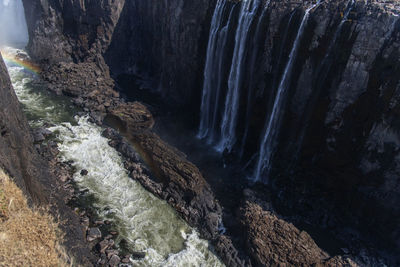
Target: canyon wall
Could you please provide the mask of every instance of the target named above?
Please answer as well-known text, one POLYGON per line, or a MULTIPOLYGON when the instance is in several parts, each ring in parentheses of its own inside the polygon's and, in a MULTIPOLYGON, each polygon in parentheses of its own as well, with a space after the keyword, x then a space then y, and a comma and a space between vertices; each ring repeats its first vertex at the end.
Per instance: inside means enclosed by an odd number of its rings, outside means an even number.
POLYGON ((113 1, 109 0, 93 1, 88 0, 80 1, 66 1, 58 0, 32 1, 24 0, 25 10, 30 38, 28 46, 28 50, 35 60, 53 63, 63 61, 70 61, 79 62, 103 54, 113 75, 117 77, 122 74, 137 76, 147 89, 159 90, 162 94, 180 105, 188 105, 192 102, 198 105, 202 81, 202 74, 205 50, 208 36, 209 22, 216 0, 203 0, 190 3, 182 0, 166 1, 129 1, 121 0, 113 1))
MULTIPOLYGON (((250 18, 241 42, 240 65, 235 67, 241 81, 236 89, 237 109, 231 135, 232 145, 224 154, 232 154, 233 158, 242 162, 250 176, 271 186, 276 206, 280 206, 283 213, 331 230, 339 225, 351 225, 382 246, 400 249, 400 210, 397 204, 400 200, 399 107, 399 67, 400 27, 397 14, 400 6, 387 1, 325 1, 306 12, 312 1, 260 1, 248 8, 250 18), (264 143, 269 145, 268 172, 255 173, 264 143), (282 92, 272 134, 268 141, 263 142, 279 92, 282 92)), ((209 30, 216 1, 205 0, 190 2, 181 0, 161 1, 55 1, 32 1, 24 0, 30 35, 28 50, 36 60, 48 62, 96 60, 102 62, 98 55, 103 55, 114 76, 130 75, 141 81, 143 88, 150 88, 186 107, 185 112, 200 113, 203 79, 209 30)), ((229 83, 238 37, 241 33, 237 28, 243 18, 242 4, 247 1, 235 2, 225 2, 220 16, 221 22, 215 30, 219 36, 226 35, 225 45, 221 47, 214 73, 218 73, 219 82, 212 81, 211 93, 220 87, 218 98, 211 100, 209 115, 215 121, 214 134, 214 146, 220 141, 229 89, 229 83)))
POLYGON ((312 224, 331 229, 339 225, 353 225, 384 247, 398 249, 400 211, 397 204, 400 200, 399 173, 399 125, 397 121, 398 114, 399 54, 399 25, 398 21, 399 5, 382 1, 323 1, 318 4, 300 1, 253 1, 246 9, 230 4, 222 5, 221 14, 217 14, 219 22, 213 26, 216 44, 211 46, 213 55, 205 72, 206 81, 211 80, 204 88, 201 116, 200 136, 230 157, 242 161, 253 181, 267 183, 273 188, 275 206, 281 206, 281 212, 312 224), (235 40, 234 48, 221 45, 221 40, 235 40), (240 23, 234 30, 230 30, 235 23, 240 23))
POLYGON ((19 102, 10 81, 6 67, 0 54, 0 162, 1 168, 7 172, 12 177, 16 183, 24 192, 27 196, 37 204, 47 204, 49 200, 48 191, 44 190, 44 178, 48 176, 47 168, 45 164, 41 161, 39 156, 33 146, 33 139, 30 132, 30 128, 26 119, 22 112, 19 102))
POLYGON ((202 75, 206 45, 208 36, 209 24, 216 0, 202 0, 189 2, 182 0, 173 0, 171 1, 126 1, 126 3, 109 49, 105 56, 107 62, 114 76, 125 74, 137 76, 142 82, 146 89, 158 90, 162 94, 178 104, 189 106, 194 103, 198 105, 202 80, 202 75))
POLYGON ((88 0, 82 1, 75 1, 53 0, 35 1, 23 0, 28 27, 29 37, 29 43, 27 47, 34 60, 51 63, 66 61, 71 61, 78 62, 92 58, 105 52, 111 41, 112 35, 125 2, 124 0, 115 1, 111 0, 92 1, 88 0))

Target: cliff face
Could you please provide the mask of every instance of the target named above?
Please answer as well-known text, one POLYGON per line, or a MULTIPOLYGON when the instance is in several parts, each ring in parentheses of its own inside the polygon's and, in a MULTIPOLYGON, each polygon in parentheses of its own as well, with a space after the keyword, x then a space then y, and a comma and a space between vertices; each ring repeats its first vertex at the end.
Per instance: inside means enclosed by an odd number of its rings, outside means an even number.
POLYGON ((127 1, 118 24, 110 47, 106 54, 106 60, 115 76, 123 74, 135 75, 142 80, 146 89, 160 90, 161 94, 179 103, 188 105, 199 100, 205 51, 208 34, 209 22, 216 0, 204 0, 189 2, 183 0, 163 1, 136 1, 127 1))
POLYGON ((33 146, 33 140, 30 132, 30 128, 23 114, 13 88, 9 79, 7 69, 0 54, 0 162, 1 166, 15 181, 18 186, 37 204, 47 204, 49 196, 43 187, 41 182, 48 174, 44 163, 40 160, 39 156, 33 146))
POLYGON ((31 1, 23 0, 25 8, 30 38, 28 50, 36 61, 46 61, 50 63, 73 60, 77 62, 103 54, 112 73, 116 77, 122 74, 136 76, 142 80, 147 88, 158 89, 166 96, 178 103, 185 104, 189 101, 193 101, 198 104, 202 80, 202 72, 210 18, 216 1, 203 0, 190 3, 182 0, 177 0, 165 2, 153 1, 131 1, 119 0, 83 1, 37 0, 31 1))
MULTIPOLYGON (((272 148, 269 171, 260 175, 259 180, 267 182, 274 188, 276 204, 290 215, 295 213, 315 224, 327 228, 350 224, 377 241, 399 249, 400 202, 400 126, 399 122, 400 28, 397 15, 399 5, 388 1, 326 1, 305 13, 312 1, 254 0, 254 11, 243 36, 240 66, 235 66, 239 74, 240 85, 236 91, 238 102, 235 106, 238 112, 233 130, 235 140, 231 153, 244 162, 249 162, 249 173, 254 175, 258 157, 280 89, 284 89, 277 111, 274 133, 268 141, 272 148), (305 24, 300 34, 302 20, 305 24)), ((204 65, 209 27, 216 0, 186 1, 181 0, 163 1, 86 1, 24 0, 30 34, 29 52, 36 59, 50 62, 96 60, 101 54, 115 76, 126 74, 135 76, 148 87, 191 107, 185 111, 200 112, 204 65)), ((225 38, 226 43, 219 46, 217 65, 210 73, 218 73, 217 79, 213 76, 211 92, 219 97, 211 101, 209 116, 215 123, 215 136, 220 136, 229 88, 229 76, 233 68, 236 42, 240 33, 237 26, 245 18, 241 12, 243 2, 229 2, 223 5, 220 26, 215 29, 219 39, 225 38)))
MULTIPOLYGON (((282 128, 276 155, 274 160, 277 171, 286 167, 281 160, 285 158, 292 158, 296 170, 301 173, 284 182, 293 183, 293 179, 301 179, 307 185, 333 199, 336 212, 346 219, 353 222, 362 230, 373 235, 384 244, 389 240, 393 241, 391 245, 400 249, 399 237, 400 210, 397 204, 400 200, 399 129, 398 119, 399 105, 398 86, 399 82, 400 52, 398 48, 400 44, 400 30, 398 20, 388 5, 385 10, 383 5, 356 2, 346 21, 340 30, 339 14, 332 16, 337 8, 332 7, 316 10, 309 31, 309 40, 305 41, 297 63, 296 73, 292 80, 287 104, 282 122, 282 128), (297 161, 290 156, 297 153, 297 161), (294 139, 297 144, 293 145, 294 139)), ((320 222, 329 225, 332 218, 327 219, 319 218, 320 222)))
POLYGON ((210 46, 212 55, 205 82, 207 90, 203 96, 201 134, 210 142, 218 145, 247 164, 249 173, 255 180, 271 185, 276 198, 275 204, 282 207, 286 214, 302 215, 305 221, 328 228, 338 225, 351 224, 382 244, 390 240, 389 247, 398 247, 400 211, 397 204, 400 196, 399 179, 399 126, 398 121, 399 41, 398 5, 381 1, 325 1, 312 7, 313 3, 301 1, 252 1, 253 5, 244 10, 240 4, 221 5, 221 14, 215 13, 218 23, 214 23, 212 36, 215 44, 210 46), (235 49, 222 45, 221 40, 235 40, 235 49), (230 30, 235 23, 241 25, 230 30))
MULTIPOLYGON (((347 1, 335 1, 323 4, 312 11, 300 43, 283 104, 276 135, 273 141, 276 145, 271 162, 270 182, 279 190, 284 189, 283 203, 289 203, 289 209, 301 210, 305 217, 316 218, 314 223, 328 227, 348 221, 385 244, 389 239, 399 250, 399 237, 400 210, 397 204, 400 200, 399 156, 398 91, 400 59, 399 55, 400 30, 395 7, 374 2, 355 1, 354 5, 347 1), (319 205, 315 203, 314 192, 322 199, 325 204, 319 205), (320 215, 326 208, 331 209, 326 217, 320 215), (313 208, 304 208, 308 204, 313 208)), ((275 56, 281 48, 284 54, 293 43, 284 44, 278 28, 270 27, 279 20, 281 29, 285 26, 284 18, 289 13, 283 12, 278 20, 271 15, 269 31, 263 53, 263 69, 256 79, 259 84, 254 87, 255 95, 250 117, 250 133, 244 149, 249 152, 259 150, 260 141, 252 143, 253 138, 261 135, 260 140, 264 135, 263 128, 272 110, 263 106, 276 99, 277 83, 282 78, 286 59, 275 56)), ((288 39, 295 37, 296 32, 289 31, 296 26, 296 12, 289 25, 288 39)), ((237 134, 241 136, 241 127, 239 122, 237 134)))
POLYGON ((23 0, 30 38, 29 39, 28 50, 35 60, 51 63, 74 60, 76 63, 92 56, 104 53, 110 43, 112 35, 125 1, 123 0, 114 1, 110 0, 92 1, 88 0, 82 1, 70 1, 54 0, 36 1, 23 0))

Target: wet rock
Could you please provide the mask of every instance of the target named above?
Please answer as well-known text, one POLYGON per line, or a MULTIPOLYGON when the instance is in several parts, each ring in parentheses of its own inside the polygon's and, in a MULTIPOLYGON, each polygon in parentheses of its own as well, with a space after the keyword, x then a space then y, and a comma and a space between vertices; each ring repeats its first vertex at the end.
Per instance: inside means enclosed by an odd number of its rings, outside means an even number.
POLYGON ((123 258, 122 258, 121 262, 124 263, 130 263, 130 256, 128 256, 130 255, 126 256, 123 258))
POLYGON ((96 227, 92 228, 91 227, 88 231, 87 235, 87 239, 90 243, 91 242, 97 239, 101 238, 102 235, 100 229, 96 227))
POLYGON ((104 114, 97 112, 91 112, 90 115, 91 121, 99 125, 102 125, 104 117, 104 114))
POLYGON ((35 132, 33 135, 34 141, 35 143, 39 143, 44 141, 45 139, 44 135, 40 133, 35 132))
POLYGON ((101 253, 105 253, 107 249, 113 245, 114 245, 113 241, 112 243, 108 240, 105 239, 100 242, 99 241, 98 248, 99 252, 101 253))
POLYGON ((98 265, 101 266, 105 266, 107 262, 107 258, 105 254, 103 252, 100 256, 100 258, 97 262, 98 265))
POLYGON ((111 128, 107 127, 109 128, 107 128, 102 132, 102 136, 109 139, 114 140, 121 141, 122 139, 119 134, 115 129, 111 128))
POLYGON ((97 225, 103 225, 104 223, 105 222, 101 220, 98 220, 94 221, 94 224, 97 225))
POLYGON ((121 260, 120 260, 119 256, 115 255, 113 255, 109 261, 108 264, 113 267, 115 266, 119 266, 117 265, 119 264, 121 260))
POLYGON ((154 120, 152 115, 146 107, 142 104, 138 102, 131 102, 127 103, 118 103, 118 105, 114 107, 109 109, 109 112, 105 118, 106 122, 113 126, 115 128, 122 132, 136 131, 141 130, 151 129, 154 125, 154 120))
POLYGON ((90 221, 89 217, 85 216, 86 217, 81 218, 81 224, 87 228, 89 226, 90 222, 90 221))
POLYGON ((247 261, 243 260, 244 257, 239 257, 239 251, 236 249, 231 240, 228 236, 224 235, 219 235, 215 241, 213 242, 215 247, 215 249, 218 254, 226 265, 229 266, 235 267, 242 266, 251 266, 251 265, 248 259, 247 261))
POLYGON ((132 258, 141 259, 146 257, 146 253, 144 252, 131 252, 131 256, 132 258))
POLYGON ((288 263, 298 266, 308 266, 321 264, 330 258, 328 254, 316 245, 313 239, 305 232, 298 229, 292 224, 281 219, 277 215, 270 211, 262 208, 263 205, 258 204, 254 198, 244 200, 239 212, 244 235, 243 237, 246 242, 247 251, 258 266, 277 266, 284 265, 288 263))
POLYGON ((118 250, 110 249, 112 250, 106 250, 106 254, 108 259, 110 259, 112 256, 117 255, 117 257, 119 253, 118 250))
MULTIPOLYGON (((208 238, 212 238, 217 234, 218 230, 216 217, 221 216, 221 209, 212 192, 211 189, 196 166, 187 160, 185 155, 169 145, 162 140, 156 134, 146 131, 140 131, 131 133, 131 138, 135 141, 140 149, 152 163, 153 171, 159 180, 155 182, 164 186, 163 192, 159 192, 163 198, 171 199, 170 204, 176 208, 183 218, 193 225, 199 226, 201 234, 208 238), (215 214, 209 217, 210 212, 215 214)), ((153 186, 149 182, 148 186, 153 186)), ((158 187, 153 187, 155 191, 158 187)))
POLYGON ((86 169, 82 169, 84 170, 81 170, 80 174, 81 176, 85 176, 88 175, 88 171, 86 169))

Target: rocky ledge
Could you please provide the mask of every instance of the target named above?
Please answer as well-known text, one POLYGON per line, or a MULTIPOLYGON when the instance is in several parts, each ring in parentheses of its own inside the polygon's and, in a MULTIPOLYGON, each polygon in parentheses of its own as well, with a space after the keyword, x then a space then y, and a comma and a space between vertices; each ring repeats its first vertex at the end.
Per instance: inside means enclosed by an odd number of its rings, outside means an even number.
POLYGON ((238 212, 240 219, 243 236, 242 237, 246 242, 246 249, 253 260, 256 266, 322 266, 320 267, 346 266, 350 267, 357 266, 386 266, 382 260, 377 258, 365 251, 357 255, 355 255, 346 250, 342 255, 333 256, 320 248, 307 232, 301 230, 276 213, 271 203, 261 199, 256 192, 246 188, 244 191, 244 197, 238 212))

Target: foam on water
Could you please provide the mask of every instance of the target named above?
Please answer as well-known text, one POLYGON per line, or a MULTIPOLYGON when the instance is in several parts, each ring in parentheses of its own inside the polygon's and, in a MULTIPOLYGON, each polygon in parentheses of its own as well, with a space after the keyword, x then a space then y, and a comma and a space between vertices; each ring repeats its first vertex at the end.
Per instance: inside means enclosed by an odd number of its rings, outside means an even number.
MULTIPOLYGON (((49 92, 44 90, 40 90, 40 83, 35 83, 39 80, 35 75, 28 71, 23 67, 18 65, 11 61, 5 59, 5 61, 15 92, 32 127, 40 127, 47 123, 54 124, 64 122, 73 122, 75 121, 72 115, 75 109, 72 104, 63 97, 56 97, 49 92)), ((30 58, 21 50, 8 47, 0 49, 10 55, 23 54, 28 58, 30 58)))
POLYGON ((80 117, 76 126, 66 122, 50 129, 58 134, 60 143, 59 148, 65 161, 73 160, 77 171, 74 178, 81 188, 89 189, 96 199, 94 204, 97 209, 101 218, 114 221, 120 234, 131 246, 135 251, 146 251, 146 258, 137 262, 141 266, 221 266, 217 259, 208 249, 208 241, 199 239, 198 234, 179 218, 175 212, 166 202, 162 201, 148 192, 137 182, 131 179, 124 168, 121 157, 113 148, 108 145, 108 139, 101 136, 102 128, 90 123, 86 117, 80 117), (83 176, 79 174, 82 169, 88 170, 88 175, 83 176))
POLYGON ((33 125, 43 126, 45 122, 56 125, 48 128, 56 134, 62 161, 68 161, 73 160, 76 171, 74 179, 79 189, 84 190, 88 189, 94 200, 92 204, 96 209, 97 215, 101 218, 112 221, 119 234, 116 244, 122 239, 126 240, 130 250, 135 251, 146 252, 146 257, 140 260, 130 259, 135 266, 224 266, 209 248, 208 241, 201 239, 195 229, 188 226, 166 202, 159 199, 144 189, 138 182, 131 179, 123 165, 122 157, 108 143, 108 139, 101 136, 102 128, 89 122, 87 117, 72 117, 72 112, 67 107, 71 104, 65 99, 54 97, 32 83, 35 78, 21 68, 6 62, 15 91, 23 106, 25 112, 33 125), (88 170, 88 175, 84 176, 79 175, 82 169, 88 170))

